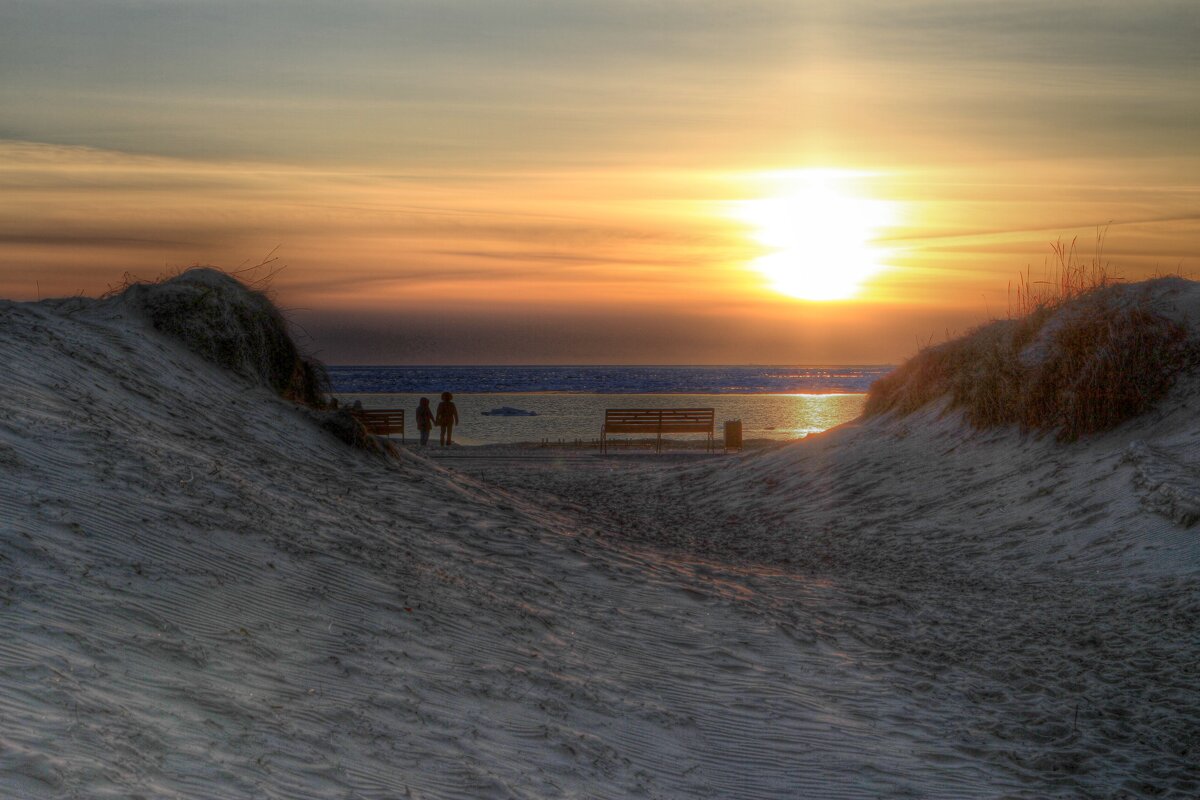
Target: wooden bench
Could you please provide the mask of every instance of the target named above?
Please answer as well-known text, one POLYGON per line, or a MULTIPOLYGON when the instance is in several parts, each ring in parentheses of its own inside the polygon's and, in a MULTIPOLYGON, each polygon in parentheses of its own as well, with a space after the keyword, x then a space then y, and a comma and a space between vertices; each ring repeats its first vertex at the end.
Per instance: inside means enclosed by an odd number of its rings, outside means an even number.
POLYGON ((357 409, 350 412, 358 421, 362 423, 369 433, 381 436, 388 436, 399 433, 403 442, 405 442, 404 409, 357 409))
POLYGON ((611 433, 654 434, 657 452, 661 451, 663 434, 678 433, 704 433, 708 435, 705 449, 712 451, 714 447, 715 410, 711 408, 689 408, 685 409, 606 409, 604 422, 601 433, 601 452, 607 452, 607 438, 611 433))

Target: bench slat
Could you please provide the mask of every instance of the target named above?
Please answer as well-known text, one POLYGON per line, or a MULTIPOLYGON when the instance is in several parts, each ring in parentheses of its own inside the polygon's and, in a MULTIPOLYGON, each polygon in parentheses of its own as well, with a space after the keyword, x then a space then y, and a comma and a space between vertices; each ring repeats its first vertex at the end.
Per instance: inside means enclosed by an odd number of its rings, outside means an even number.
POLYGON ((661 449, 661 438, 663 433, 709 433, 710 447, 715 425, 715 408, 682 408, 680 409, 606 409, 604 422, 601 433, 602 445, 606 443, 607 434, 613 433, 656 434, 656 449, 661 449))
POLYGON ((351 411, 352 415, 362 423, 371 434, 385 436, 395 433, 404 435, 405 431, 404 424, 404 409, 365 409, 351 411))

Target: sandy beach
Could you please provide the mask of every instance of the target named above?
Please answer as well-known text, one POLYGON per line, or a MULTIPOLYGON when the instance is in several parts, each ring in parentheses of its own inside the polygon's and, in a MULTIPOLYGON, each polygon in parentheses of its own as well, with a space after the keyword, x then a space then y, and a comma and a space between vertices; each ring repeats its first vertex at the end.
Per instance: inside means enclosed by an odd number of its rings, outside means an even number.
POLYGON ((1200 800, 1200 1, 706 0, 0 0, 0 800, 1200 800))
MULTIPOLYGON (((781 798, 786 797, 1185 797, 1199 792, 1200 541, 1196 532, 1200 432, 1193 423, 1200 382, 1184 380, 1147 416, 1071 445, 1009 429, 978 432, 941 408, 858 421, 805 440, 727 455, 575 452, 520 448, 399 449, 393 458, 349 447, 262 384, 215 366, 155 329, 120 297, 0 304, 0 349, 10 374, 0 409, 0 788, 6 797, 536 798, 541 797, 781 798)), ((1194 325, 1200 291, 1186 283, 1161 301, 1194 325)))

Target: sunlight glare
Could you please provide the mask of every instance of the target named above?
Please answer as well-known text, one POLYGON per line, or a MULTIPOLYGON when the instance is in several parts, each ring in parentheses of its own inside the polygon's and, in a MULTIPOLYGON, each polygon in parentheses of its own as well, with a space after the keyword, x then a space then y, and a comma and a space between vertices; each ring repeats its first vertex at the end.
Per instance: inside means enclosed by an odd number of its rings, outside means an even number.
POLYGON ((879 230, 893 221, 893 203, 857 195, 850 184, 856 173, 833 170, 800 170, 777 174, 784 186, 775 196, 735 203, 734 216, 756 228, 753 238, 771 251, 753 261, 753 266, 767 278, 774 290, 795 298, 817 301, 846 299, 856 295, 864 281, 884 268, 885 252, 873 242, 879 230))

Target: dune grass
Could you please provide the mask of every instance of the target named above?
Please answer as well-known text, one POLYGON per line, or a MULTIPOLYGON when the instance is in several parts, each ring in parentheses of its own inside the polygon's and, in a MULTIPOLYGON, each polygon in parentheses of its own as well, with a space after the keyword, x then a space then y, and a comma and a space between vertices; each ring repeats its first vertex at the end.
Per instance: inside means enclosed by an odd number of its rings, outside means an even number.
POLYGON ((1068 243, 1060 238, 1050 245, 1052 260, 1045 265, 1041 279, 1033 280, 1031 267, 1027 266, 1026 271, 1018 276, 1017 284, 1009 284, 1009 318, 1022 318, 1039 311, 1051 309, 1094 290, 1119 283, 1121 279, 1112 272, 1104 254, 1108 227, 1104 226, 1096 230, 1092 255, 1086 260, 1080 255, 1077 236, 1068 243))
MULTIPOLYGON (((1098 254, 1089 264, 1079 261, 1074 241, 1068 246, 1060 242, 1052 246, 1058 260, 1055 279, 1032 284, 1027 273, 1017 288, 1015 314, 982 326, 957 339, 925 348, 871 387, 865 409, 866 417, 888 413, 906 415, 945 397, 948 409, 959 409, 968 423, 977 428, 1015 425, 1027 431, 1053 432, 1063 442, 1106 430, 1149 410, 1172 386, 1180 372, 1197 366, 1197 348, 1185 327, 1153 311, 1148 300, 1158 282, 1182 279, 1165 278, 1136 285, 1119 284, 1111 275, 1098 254)), ((1103 236, 1098 235, 1098 253, 1102 252, 1103 236)))
POLYGON ((156 329, 174 337, 209 361, 264 384, 286 399, 314 408, 324 408, 330 387, 329 380, 323 365, 311 357, 302 355, 292 337, 283 315, 263 290, 250 287, 233 275, 211 267, 194 267, 162 280, 129 282, 113 292, 123 295, 126 302, 144 314, 156 329))
POLYGON ((395 456, 399 451, 385 438, 372 435, 349 411, 330 402, 331 383, 323 363, 301 352, 292 336, 288 322, 268 295, 270 280, 278 270, 271 268, 275 260, 270 257, 257 265, 231 273, 212 267, 192 267, 154 281, 139 281, 127 275, 121 285, 110 288, 108 296, 119 296, 145 316, 156 329, 173 337, 210 362, 265 385, 285 399, 305 407, 314 423, 348 445, 372 452, 395 456), (245 275, 266 270, 266 274, 247 282, 245 275))

